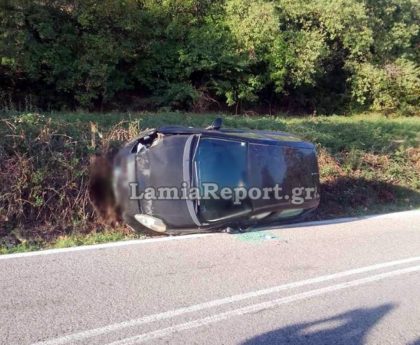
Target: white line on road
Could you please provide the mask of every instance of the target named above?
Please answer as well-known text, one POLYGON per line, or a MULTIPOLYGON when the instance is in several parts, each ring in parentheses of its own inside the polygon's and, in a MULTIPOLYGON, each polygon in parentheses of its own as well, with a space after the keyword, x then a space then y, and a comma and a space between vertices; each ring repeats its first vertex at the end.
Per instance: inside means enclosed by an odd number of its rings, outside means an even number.
POLYGON ((163 242, 177 240, 191 239, 213 235, 209 233, 205 234, 195 234, 179 236, 151 238, 147 239, 127 240, 122 241, 105 243, 92 245, 85 245, 77 247, 62 248, 41 250, 42 251, 27 252, 11 254, 0 255, 0 260, 13 259, 18 258, 38 256, 74 252, 89 250, 101 249, 119 247, 132 245, 139 244, 147 244, 159 242, 163 242))
MULTIPOLYGON (((215 234, 209 233, 204 234, 195 234, 179 236, 163 237, 147 239, 130 240, 114 242, 92 245, 88 245, 76 247, 50 249, 38 251, 20 253, 0 255, 0 260, 14 259, 19 258, 31 257, 45 255, 58 254, 83 251, 88 250, 102 249, 140 244, 147 244, 159 242, 173 241, 198 238, 208 236, 212 236, 215 234)), ((346 222, 374 219, 404 218, 408 216, 415 215, 420 216, 420 210, 410 210, 412 211, 407 211, 378 215, 349 218, 342 218, 320 221, 315 221, 278 226, 278 229, 323 225, 328 225, 346 222)))
POLYGON ((49 340, 39 342, 32 345, 60 345, 72 342, 78 341, 127 328, 171 318, 181 315, 236 302, 265 295, 313 284, 332 280, 391 267, 420 261, 420 256, 393 261, 357 268, 328 275, 321 276, 305 280, 289 283, 247 293, 235 295, 228 297, 172 310, 166 312, 145 316, 140 318, 85 331, 80 332, 49 340))
POLYGON ((237 316, 241 316, 245 314, 254 313, 280 306, 281 305, 297 301, 352 287, 404 274, 420 271, 420 265, 416 266, 375 275, 369 277, 329 286, 277 299, 252 305, 213 315, 203 318, 184 323, 150 332, 127 338, 108 344, 109 345, 132 345, 137 344, 157 338, 165 337, 178 332, 204 326, 237 316))
POLYGON ((411 211, 406 211, 390 213, 386 214, 370 215, 357 217, 347 217, 332 219, 316 221, 309 221, 300 223, 283 225, 277 228, 288 228, 305 227, 316 226, 337 224, 358 221, 378 219, 396 219, 400 217, 416 216, 420 216, 420 210, 409 210, 411 211))

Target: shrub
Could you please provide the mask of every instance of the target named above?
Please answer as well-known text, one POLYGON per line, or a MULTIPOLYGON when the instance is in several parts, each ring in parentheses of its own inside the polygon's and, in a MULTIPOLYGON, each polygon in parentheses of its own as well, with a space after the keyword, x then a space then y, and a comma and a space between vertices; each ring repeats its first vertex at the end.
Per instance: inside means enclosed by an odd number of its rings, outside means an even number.
POLYGON ((322 0, 298 1, 192 0, 188 1, 114 0, 103 1, 87 0, 3 0, 0 9, 0 84, 0 103, 4 110, 32 111, 31 108, 52 109, 66 109, 147 108, 199 109, 205 111, 207 106, 244 112, 248 107, 260 110, 278 108, 311 112, 323 110, 329 112, 347 109, 362 102, 368 108, 414 114, 418 109, 418 63, 419 21, 417 4, 412 0, 342 0, 334 1, 322 0))
POLYGON ((38 114, 30 113, 8 119, 0 120, 0 204, 0 237, 12 234, 18 238, 50 240, 60 235, 76 232, 89 232, 93 229, 100 231, 117 224, 117 218, 111 219, 103 218, 92 202, 90 192, 90 167, 97 154, 105 155, 111 154, 121 142, 128 140, 129 128, 122 127, 108 132, 101 140, 98 133, 87 124, 75 123, 71 125, 59 121, 55 121, 38 114))
POLYGON ((387 64, 382 67, 377 67, 367 63, 358 66, 353 82, 353 95, 360 104, 371 104, 371 109, 388 113, 401 112, 405 114, 412 115, 419 114, 418 110, 420 83, 420 68, 410 61, 403 59, 399 59, 392 63, 387 64))

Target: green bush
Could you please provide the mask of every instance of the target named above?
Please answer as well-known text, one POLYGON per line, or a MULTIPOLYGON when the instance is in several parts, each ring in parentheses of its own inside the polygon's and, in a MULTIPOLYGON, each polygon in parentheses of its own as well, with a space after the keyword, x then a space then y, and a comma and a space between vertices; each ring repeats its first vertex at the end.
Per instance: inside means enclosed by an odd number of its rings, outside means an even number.
POLYGON ((284 109, 292 111, 329 112, 360 107, 412 114, 418 112, 419 54, 419 6, 416 0, 295 0, 258 1, 234 0, 170 0, 166 1, 140 0, 32 0, 2 0, 0 10, 0 103, 3 110, 60 109, 152 108, 168 107, 175 109, 203 111, 207 109, 231 109, 237 112, 252 109, 263 111, 284 109))
POLYGON ((405 59, 399 59, 392 63, 389 63, 381 67, 374 66, 368 63, 360 65, 353 80, 353 94, 358 102, 362 104, 369 103, 373 110, 382 111, 386 113, 402 112, 406 114, 414 115, 418 114, 418 109, 420 86, 420 68, 410 61, 405 59))

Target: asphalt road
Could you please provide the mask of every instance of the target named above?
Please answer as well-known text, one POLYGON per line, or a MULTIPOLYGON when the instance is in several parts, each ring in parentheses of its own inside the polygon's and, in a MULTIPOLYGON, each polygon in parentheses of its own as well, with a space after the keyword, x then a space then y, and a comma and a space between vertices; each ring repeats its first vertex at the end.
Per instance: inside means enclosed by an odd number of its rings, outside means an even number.
POLYGON ((345 220, 335 224, 315 224, 235 235, 219 234, 116 244, 79 249, 0 257, 0 344, 37 345, 79 344, 124 345, 141 344, 332 344, 420 344, 420 210, 359 220, 345 220))

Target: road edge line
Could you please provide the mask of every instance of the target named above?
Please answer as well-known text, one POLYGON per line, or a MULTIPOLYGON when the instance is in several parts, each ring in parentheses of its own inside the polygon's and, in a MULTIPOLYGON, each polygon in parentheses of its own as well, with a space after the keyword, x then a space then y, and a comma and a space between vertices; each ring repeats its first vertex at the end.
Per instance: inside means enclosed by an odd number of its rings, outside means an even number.
MULTIPOLYGON (((103 249, 141 244, 146 244, 162 242, 175 241, 198 238, 217 235, 219 233, 206 233, 202 234, 195 234, 165 237, 131 240, 127 240, 90 245, 85 245, 73 247, 48 249, 43 250, 0 255, 0 261, 10 259, 30 257, 75 252, 90 250, 103 249)), ((375 215, 356 217, 345 217, 328 220, 312 221, 286 225, 279 226, 275 227, 276 229, 289 229, 298 227, 326 225, 355 221, 373 219, 385 219, 403 216, 410 214, 420 214, 420 210, 411 210, 405 211, 375 215)), ((274 227, 269 227, 260 229, 258 230, 268 229, 266 230, 274 229, 274 227)))

